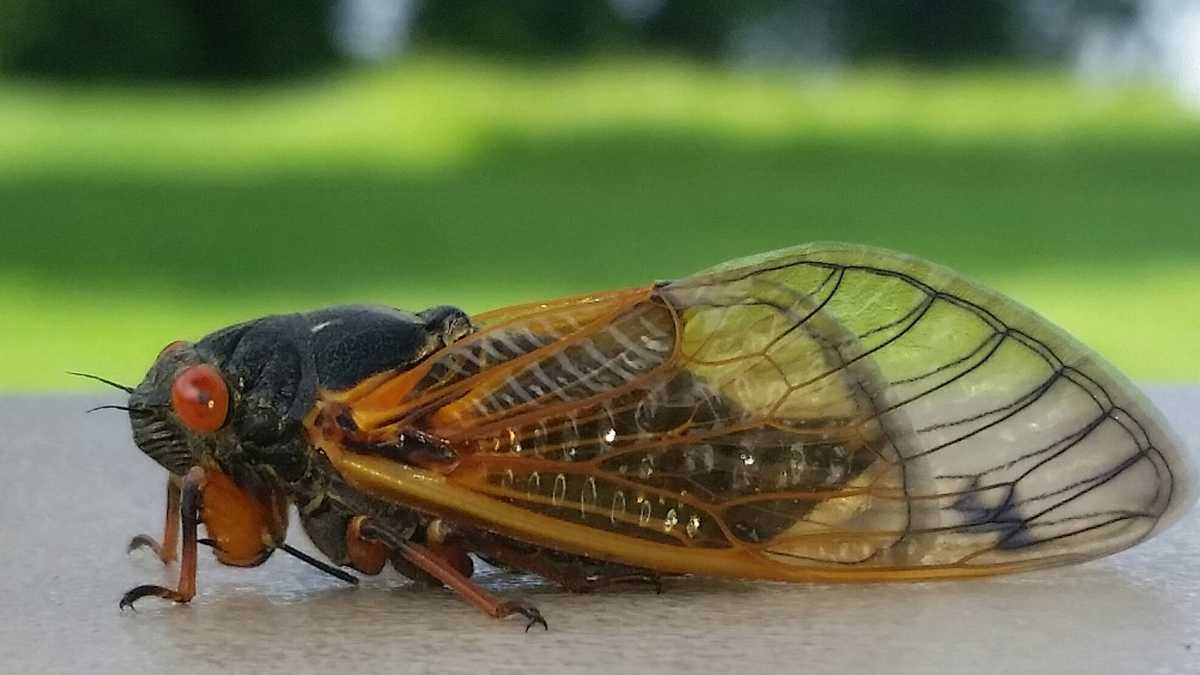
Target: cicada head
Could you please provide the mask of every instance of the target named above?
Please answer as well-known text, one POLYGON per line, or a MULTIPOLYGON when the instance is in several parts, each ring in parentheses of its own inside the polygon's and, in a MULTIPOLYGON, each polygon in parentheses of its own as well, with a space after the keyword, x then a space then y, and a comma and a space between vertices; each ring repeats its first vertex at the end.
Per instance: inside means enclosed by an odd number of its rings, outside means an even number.
POLYGON ((174 475, 183 475, 192 466, 199 464, 206 455, 215 455, 222 447, 237 443, 228 424, 235 401, 224 375, 218 365, 205 358, 192 344, 176 341, 164 348, 141 383, 130 393, 129 410, 134 440, 140 449, 174 475))
POLYGON ((242 469, 268 473, 289 482, 305 475, 309 455, 302 422, 315 402, 319 389, 343 390, 380 372, 404 369, 470 328, 463 312, 443 306, 415 315, 388 308, 365 306, 341 306, 304 314, 274 315, 221 329, 193 343, 177 341, 162 350, 140 385, 131 394, 129 406, 135 442, 143 451, 174 474, 183 475, 192 466, 214 460, 226 470, 240 474, 242 469))

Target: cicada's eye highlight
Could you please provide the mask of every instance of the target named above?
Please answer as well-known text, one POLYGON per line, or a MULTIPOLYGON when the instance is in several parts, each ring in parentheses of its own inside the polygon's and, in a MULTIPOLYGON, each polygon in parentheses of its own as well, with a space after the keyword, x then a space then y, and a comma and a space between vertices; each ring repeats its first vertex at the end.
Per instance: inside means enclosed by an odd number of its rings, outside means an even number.
POLYGON ((185 368, 177 374, 171 388, 171 399, 172 407, 179 419, 191 430, 198 433, 206 433, 215 431, 224 425, 228 413, 229 403, 229 395, 227 387, 219 373, 212 365, 200 364, 185 368))

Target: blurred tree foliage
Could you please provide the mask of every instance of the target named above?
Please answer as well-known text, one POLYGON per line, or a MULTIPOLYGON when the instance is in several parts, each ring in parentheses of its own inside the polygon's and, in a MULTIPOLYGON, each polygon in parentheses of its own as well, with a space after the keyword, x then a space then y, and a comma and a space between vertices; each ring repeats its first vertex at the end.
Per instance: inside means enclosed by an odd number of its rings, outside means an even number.
POLYGON ((535 57, 576 56, 613 47, 629 37, 628 30, 607 0, 508 0, 498 3, 493 0, 435 0, 424 4, 418 16, 416 29, 418 38, 428 44, 479 51, 485 53, 535 57))
POLYGON ((935 64, 966 60, 988 60, 1016 56, 1016 43, 1014 33, 1021 9, 1020 4, 1009 0, 977 0, 967 3, 956 0, 844 0, 836 4, 836 20, 842 36, 844 51, 853 59, 893 59, 935 64))
POLYGON ((650 46, 666 48, 695 56, 710 58, 722 56, 726 50, 729 36, 747 17, 760 13, 774 3, 763 0, 698 0, 692 1, 666 0, 652 13, 647 16, 640 27, 641 37, 644 43, 650 46))
POLYGON ((305 73, 326 66, 337 58, 329 33, 330 0, 45 0, 0 0, 0 67, 10 72, 73 79, 257 79, 305 73))
MULTIPOLYGON (((25 74, 82 79, 252 79, 296 75, 324 68, 340 58, 333 45, 331 23, 338 3, 418 3, 413 25, 396 27, 411 32, 417 45, 525 58, 577 57, 608 51, 667 51, 711 60, 737 55, 748 35, 773 41, 773 49, 800 61, 815 53, 800 42, 820 42, 826 58, 842 61, 899 60, 936 65, 972 61, 1059 55, 1064 51, 1044 44, 1031 48, 1028 38, 1044 24, 1071 25, 1084 15, 1133 18, 1145 0, 853 0, 479 0, 103 0, 0 0, 0 69, 25 74)), ((1065 31, 1042 41, 1067 40, 1065 31)))
MULTIPOLYGON (((822 38, 841 61, 895 60, 934 65, 1060 55, 1062 43, 1070 40, 1070 30, 1040 38, 1061 44, 1031 48, 1030 37, 1044 30, 1051 17, 1067 27, 1090 15, 1131 22, 1144 0, 824 0, 510 0, 501 4, 484 0, 427 0, 419 13, 415 29, 417 40, 445 48, 464 49, 521 56, 560 56, 631 47, 653 51, 665 50, 701 58, 731 57, 739 37, 756 28, 755 34, 778 33, 785 40, 822 38)), ((791 45, 797 54, 812 53, 799 45, 791 45)))
POLYGON ((490 0, 438 0, 424 3, 417 19, 415 30, 417 39, 426 45, 524 57, 577 56, 596 52, 639 48, 672 50, 692 56, 714 58, 723 55, 728 35, 742 19, 759 9, 778 3, 767 0, 572 0, 509 0, 501 4, 490 0))

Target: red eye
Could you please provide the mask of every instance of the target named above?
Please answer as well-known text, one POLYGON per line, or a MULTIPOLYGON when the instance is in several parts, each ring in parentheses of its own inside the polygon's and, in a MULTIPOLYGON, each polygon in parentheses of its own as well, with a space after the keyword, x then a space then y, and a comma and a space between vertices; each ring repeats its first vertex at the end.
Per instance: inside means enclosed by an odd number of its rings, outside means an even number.
POLYGON ((228 414, 229 398, 227 386, 217 370, 212 366, 205 364, 198 364, 184 369, 176 375, 171 391, 172 406, 179 419, 192 431, 200 433, 212 432, 222 427, 228 414))

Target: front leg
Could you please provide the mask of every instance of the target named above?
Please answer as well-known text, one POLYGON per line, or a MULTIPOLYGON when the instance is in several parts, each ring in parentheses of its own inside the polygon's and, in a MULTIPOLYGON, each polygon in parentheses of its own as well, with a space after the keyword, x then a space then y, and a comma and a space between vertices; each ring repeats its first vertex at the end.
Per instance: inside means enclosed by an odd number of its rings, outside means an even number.
POLYGON ((165 564, 175 561, 177 555, 181 492, 177 479, 173 475, 168 475, 167 484, 167 493, 164 532, 161 545, 149 534, 140 534, 132 538, 127 547, 127 552, 131 553, 139 548, 146 547, 150 548, 161 561, 165 564))
POLYGON ((146 596, 155 596, 181 603, 189 602, 194 596, 196 588, 197 544, 197 530, 203 489, 205 482, 205 471, 199 467, 192 467, 183 479, 180 488, 179 510, 182 522, 182 554, 178 589, 172 589, 155 585, 144 585, 133 588, 124 594, 119 603, 120 608, 132 607, 137 600, 146 596))

